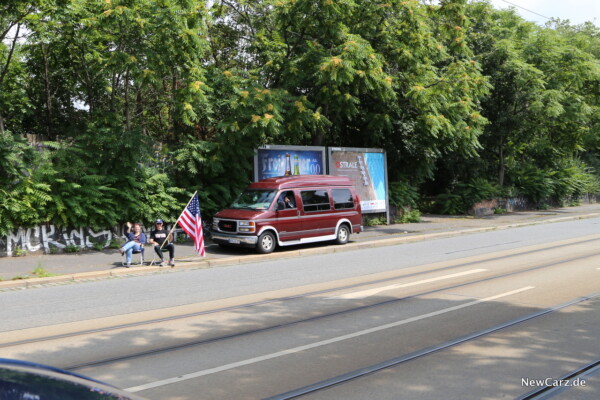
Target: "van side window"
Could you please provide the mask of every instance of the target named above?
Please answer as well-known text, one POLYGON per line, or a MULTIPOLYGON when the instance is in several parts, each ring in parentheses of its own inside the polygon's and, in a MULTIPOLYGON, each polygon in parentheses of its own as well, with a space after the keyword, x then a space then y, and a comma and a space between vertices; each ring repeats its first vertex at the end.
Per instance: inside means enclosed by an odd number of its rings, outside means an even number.
POLYGON ((351 191, 348 189, 332 189, 332 195, 334 203, 334 209, 338 210, 345 209, 354 209, 354 203, 351 191))
POLYGON ((302 191, 301 194, 304 211, 307 212, 325 211, 330 210, 329 196, 327 190, 308 190, 306 191, 302 191))
POLYGON ((292 191, 286 191, 281 193, 277 200, 277 204, 276 209, 277 210, 291 209, 296 208, 294 192, 292 191))

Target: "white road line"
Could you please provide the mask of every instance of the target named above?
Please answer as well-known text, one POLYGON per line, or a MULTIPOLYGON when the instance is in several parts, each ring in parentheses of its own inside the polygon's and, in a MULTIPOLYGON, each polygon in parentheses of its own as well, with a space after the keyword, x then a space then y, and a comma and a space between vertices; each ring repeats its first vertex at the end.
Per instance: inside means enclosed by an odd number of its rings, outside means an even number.
POLYGON ((453 278, 477 273, 487 271, 486 269, 476 269, 462 272, 423 280, 404 284, 398 284, 390 285, 372 289, 349 293, 343 295, 328 297, 327 299, 335 300, 344 299, 361 299, 378 294, 378 293, 394 289, 409 287, 453 278))
POLYGON ((162 380, 125 389, 125 390, 133 393, 184 381, 236 368, 253 364, 283 356, 292 354, 343 341, 385 330, 413 322, 429 318, 482 303, 491 301, 529 290, 535 288, 532 286, 527 286, 522 288, 455 306, 391 323, 371 328, 321 341, 264 355, 217 367, 162 380))

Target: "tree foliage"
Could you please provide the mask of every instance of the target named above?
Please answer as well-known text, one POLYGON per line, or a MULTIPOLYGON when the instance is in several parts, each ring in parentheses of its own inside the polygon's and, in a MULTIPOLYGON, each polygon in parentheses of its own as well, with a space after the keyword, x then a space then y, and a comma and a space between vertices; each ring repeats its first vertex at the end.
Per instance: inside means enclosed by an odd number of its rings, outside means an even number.
POLYGON ((397 207, 413 206, 417 197, 440 195, 446 212, 463 212, 476 199, 508 192, 518 193, 540 204, 552 200, 560 201, 594 189, 599 162, 600 32, 592 23, 575 26, 559 19, 543 27, 522 20, 513 10, 495 10, 487 1, 445 0, 434 3, 413 0, 104 0, 12 0, 0 8, 0 235, 21 226, 47 222, 72 226, 106 227, 128 220, 175 219, 193 192, 199 191, 203 213, 208 216, 227 204, 250 180, 255 147, 266 144, 315 145, 385 148, 397 207))

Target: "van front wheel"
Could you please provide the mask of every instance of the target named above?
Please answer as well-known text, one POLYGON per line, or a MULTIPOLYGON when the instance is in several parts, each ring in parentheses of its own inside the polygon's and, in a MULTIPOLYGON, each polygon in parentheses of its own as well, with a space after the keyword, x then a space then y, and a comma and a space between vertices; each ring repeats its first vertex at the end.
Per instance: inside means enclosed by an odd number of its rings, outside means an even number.
POLYGON ((270 232, 265 232, 259 236, 256 248, 258 253, 264 254, 271 253, 275 248, 276 243, 274 234, 270 232))
POLYGON ((349 240, 350 233, 349 229, 347 225, 343 224, 338 229, 335 241, 336 244, 346 244, 349 240))

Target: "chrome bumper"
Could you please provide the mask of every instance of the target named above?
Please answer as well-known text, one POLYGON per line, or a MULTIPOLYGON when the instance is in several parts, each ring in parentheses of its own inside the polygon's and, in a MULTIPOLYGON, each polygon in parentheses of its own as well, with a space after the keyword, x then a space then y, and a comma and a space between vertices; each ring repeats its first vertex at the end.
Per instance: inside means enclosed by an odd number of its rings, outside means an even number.
POLYGON ((220 233, 220 232, 211 231, 211 235, 212 241, 217 243, 240 244, 255 245, 258 241, 258 236, 248 236, 229 234, 220 233))

